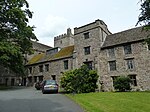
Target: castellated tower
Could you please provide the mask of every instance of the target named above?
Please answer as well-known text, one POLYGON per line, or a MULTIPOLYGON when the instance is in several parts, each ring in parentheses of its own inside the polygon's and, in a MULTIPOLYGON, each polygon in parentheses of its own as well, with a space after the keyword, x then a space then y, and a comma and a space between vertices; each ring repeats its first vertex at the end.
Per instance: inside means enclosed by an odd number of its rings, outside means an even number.
POLYGON ((54 47, 64 48, 65 47, 69 46, 74 45, 74 37, 73 39, 74 35, 72 33, 70 28, 68 28, 67 31, 67 33, 60 35, 56 37, 54 37, 54 47))
POLYGON ((79 68, 81 65, 85 64, 89 66, 89 68, 94 69, 98 69, 98 56, 100 52, 100 49, 105 40, 106 36, 111 34, 111 33, 108 29, 106 24, 101 20, 97 20, 93 22, 80 27, 78 27, 74 28, 74 63, 73 61, 74 65, 75 68, 79 68))

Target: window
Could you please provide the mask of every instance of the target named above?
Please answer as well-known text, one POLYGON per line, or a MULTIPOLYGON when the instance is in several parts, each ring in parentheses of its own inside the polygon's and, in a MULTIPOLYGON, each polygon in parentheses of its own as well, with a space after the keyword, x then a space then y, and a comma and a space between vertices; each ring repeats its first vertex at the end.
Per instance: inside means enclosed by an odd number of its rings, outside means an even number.
POLYGON ((64 63, 64 69, 68 69, 68 60, 65 60, 64 63))
POLYGON ((84 62, 85 66, 86 64, 91 71, 92 69, 92 61, 91 61, 84 62))
POLYGON ((136 75, 129 75, 129 77, 131 80, 131 85, 136 86, 137 86, 136 75))
POLYGON ((84 38, 87 39, 89 38, 89 32, 85 33, 84 34, 84 38))
POLYGON ((29 68, 29 72, 31 75, 32 71, 32 67, 29 68))
POLYGON ((110 48, 109 50, 108 48, 108 53, 109 57, 115 57, 115 49, 114 48, 110 48))
POLYGON ((43 72, 43 65, 40 65, 39 68, 39 72, 43 72))
POLYGON ((56 80, 56 75, 52 75, 52 79, 55 80, 56 80))
POLYGON ((115 71, 116 69, 116 61, 109 61, 109 65, 110 71, 115 71))
POLYGON ((124 48, 124 53, 127 54, 132 54, 131 45, 130 43, 129 45, 125 45, 124 48))
POLYGON ((134 69, 134 64, 133 59, 129 59, 125 61, 127 61, 127 68, 130 69, 134 69))
POLYGON ((114 87, 114 81, 120 76, 112 76, 113 84, 114 87))
POLYGON ((90 46, 86 47, 84 47, 84 54, 86 55, 90 54, 90 46))
POLYGON ((49 71, 49 64, 46 64, 45 66, 45 70, 46 72, 49 71))

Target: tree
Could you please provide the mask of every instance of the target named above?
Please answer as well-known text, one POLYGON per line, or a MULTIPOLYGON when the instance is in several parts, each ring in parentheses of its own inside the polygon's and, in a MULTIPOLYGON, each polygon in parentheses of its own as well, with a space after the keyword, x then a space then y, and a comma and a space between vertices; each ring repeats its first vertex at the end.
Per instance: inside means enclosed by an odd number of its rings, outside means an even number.
POLYGON ((94 92, 97 87, 96 83, 98 79, 98 76, 96 71, 94 70, 89 70, 89 69, 86 65, 82 65, 84 66, 81 66, 81 68, 65 72, 63 76, 61 78, 61 85, 64 89, 66 91, 70 93, 72 92, 79 93, 83 93, 94 92))
POLYGON ((0 65, 10 69, 12 71, 19 74, 21 73, 22 75, 24 72, 24 63, 23 65, 24 58, 24 54, 30 54, 32 51, 32 45, 31 40, 37 40, 37 39, 34 33, 33 34, 34 27, 29 26, 28 23, 30 18, 32 18, 32 13, 29 9, 29 5, 27 1, 25 0, 1 0, 0 3, 0 65))
POLYGON ((126 90, 131 90, 131 89, 130 85, 131 81, 129 77, 120 76, 122 77, 117 77, 114 81, 114 87, 115 89, 120 91, 123 92, 128 91, 126 90))
POLYGON ((144 25, 150 26, 150 0, 141 0, 141 6, 140 11, 141 9, 141 14, 140 14, 138 19, 138 23, 144 23, 144 25))
MULTIPOLYGON (((150 0, 140 0, 141 4, 141 9, 140 7, 141 12, 139 16, 137 24, 144 24, 144 28, 145 30, 149 30, 150 28, 150 0)), ((146 40, 147 44, 150 45, 150 38, 149 38, 147 39, 146 40)))

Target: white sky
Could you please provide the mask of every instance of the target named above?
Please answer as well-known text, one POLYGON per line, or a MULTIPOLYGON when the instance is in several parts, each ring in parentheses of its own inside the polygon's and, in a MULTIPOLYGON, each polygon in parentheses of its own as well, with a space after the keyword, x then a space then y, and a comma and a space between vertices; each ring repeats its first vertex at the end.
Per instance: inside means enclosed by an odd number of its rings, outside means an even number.
POLYGON ((53 39, 54 37, 64 33, 66 33, 66 29, 70 27, 73 31, 73 28, 82 26, 95 21, 97 19, 103 20, 107 25, 109 30, 113 33, 119 32, 131 28, 135 27, 136 24, 138 20, 138 17, 140 13, 140 5, 138 2, 141 0, 27 0, 29 4, 30 8, 29 9, 34 12, 33 17, 30 21, 30 25, 32 26, 32 25, 36 26, 36 28, 34 32, 41 43, 48 45, 53 47, 54 42, 53 39))

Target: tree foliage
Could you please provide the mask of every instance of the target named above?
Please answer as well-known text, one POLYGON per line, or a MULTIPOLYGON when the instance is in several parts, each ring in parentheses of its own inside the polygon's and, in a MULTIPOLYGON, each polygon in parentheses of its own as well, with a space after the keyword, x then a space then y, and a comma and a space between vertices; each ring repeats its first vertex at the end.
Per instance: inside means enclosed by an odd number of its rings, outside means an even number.
POLYGON ((33 32, 34 27, 29 26, 28 23, 30 18, 32 18, 32 13, 29 9, 29 5, 27 1, 25 0, 1 0, 0 3, 0 64, 5 67, 8 68, 16 73, 23 73, 24 71, 24 67, 23 62, 24 58, 24 54, 30 54, 32 51, 32 45, 31 40, 37 40, 37 39, 33 32))
POLYGON ((61 78, 61 85, 64 89, 66 91, 70 93, 74 92, 77 93, 83 93, 94 92, 97 87, 96 83, 98 79, 98 76, 96 71, 94 70, 89 70, 89 69, 86 65, 82 65, 84 66, 81 66, 81 68, 65 72, 61 78))
MULTIPOLYGON (((141 9, 141 12, 139 16, 137 24, 144 24, 144 28, 145 30, 149 30, 150 28, 150 0, 140 0, 141 6, 140 11, 141 9)), ((146 42, 150 45, 150 38, 149 38, 145 40, 147 41, 146 42)))
POLYGON ((138 23, 144 23, 146 25, 150 25, 150 0, 141 0, 141 9, 140 7, 141 12, 138 19, 138 23))
POLYGON ((120 91, 123 92, 131 90, 131 89, 130 85, 131 81, 129 77, 120 76, 122 77, 117 77, 114 81, 114 87, 115 89, 120 91))

